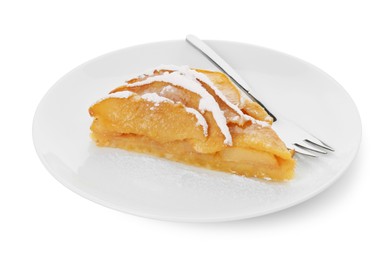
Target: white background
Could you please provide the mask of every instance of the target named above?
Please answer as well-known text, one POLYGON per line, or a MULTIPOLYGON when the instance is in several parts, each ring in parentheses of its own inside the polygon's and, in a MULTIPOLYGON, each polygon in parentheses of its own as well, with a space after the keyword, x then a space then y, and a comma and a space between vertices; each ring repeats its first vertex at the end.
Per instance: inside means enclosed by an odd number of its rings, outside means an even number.
POLYGON ((389 132, 389 95, 385 93, 390 87, 390 9, 384 1, 237 1, 133 1, 2 1, 0 5, 0 87, 1 134, 0 225, 0 259, 291 259, 325 259, 361 257, 365 259, 389 259, 390 208, 389 132), (357 104, 362 119, 363 135, 360 152, 344 176, 328 190, 303 204, 277 213, 250 220, 216 224, 191 224, 156 221, 124 214, 93 203, 68 190, 48 173, 36 156, 31 137, 31 126, 35 108, 47 90, 62 76, 77 65, 102 54, 121 48, 156 41, 183 39, 190 32, 204 39, 227 40, 250 43, 278 50, 301 58, 321 68, 341 83, 357 104))

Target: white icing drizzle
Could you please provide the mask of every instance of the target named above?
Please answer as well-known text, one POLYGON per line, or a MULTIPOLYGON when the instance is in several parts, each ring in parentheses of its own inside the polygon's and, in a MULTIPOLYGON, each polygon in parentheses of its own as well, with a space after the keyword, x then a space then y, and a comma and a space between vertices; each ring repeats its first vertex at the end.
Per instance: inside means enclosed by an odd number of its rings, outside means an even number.
POLYGON ((155 93, 146 93, 142 95, 141 94, 141 98, 148 101, 153 102, 156 104, 158 104, 162 102, 175 103, 172 100, 161 96, 155 93))
POLYGON ((244 118, 247 120, 250 120, 253 124, 257 124, 263 127, 268 127, 271 125, 268 122, 264 121, 258 120, 248 115, 244 114, 244 118))
POLYGON ((196 125, 198 125, 202 126, 204 133, 205 136, 209 135, 208 134, 208 125, 203 115, 195 109, 189 107, 185 107, 185 109, 187 112, 195 115, 197 119, 197 121, 196 125))
MULTIPOLYGON (((246 120, 247 120, 265 127, 269 126, 268 122, 257 120, 254 118, 250 116, 243 113, 239 108, 239 107, 230 102, 226 97, 213 83, 207 76, 194 70, 188 69, 184 67, 184 69, 185 73, 189 73, 193 74, 194 77, 200 80, 210 86, 214 91, 217 96, 240 116, 246 120)), ((242 94, 241 97, 243 96, 242 94)))
POLYGON ((114 92, 116 93, 111 93, 107 96, 103 98, 102 98, 95 103, 96 104, 106 99, 111 98, 127 98, 135 94, 135 93, 131 91, 125 90, 126 91, 114 92))
MULTIPOLYGON (((258 120, 250 116, 245 114, 240 110, 238 106, 230 102, 222 92, 214 84, 206 75, 191 69, 187 66, 165 65, 161 65, 153 69, 152 72, 144 73, 144 75, 149 76, 153 75, 154 71, 164 70, 177 71, 187 77, 193 80, 197 79, 205 83, 210 86, 218 97, 241 117, 255 124, 258 124, 264 127, 268 127, 270 126, 268 122, 258 120)), ((243 95, 241 95, 241 101, 243 104, 246 97, 243 95)), ((268 121, 270 117, 268 115, 267 119, 268 121)), ((240 118, 236 118, 237 120, 240 118)), ((166 74, 166 72, 163 73, 166 74)))
MULTIPOLYGON (((164 82, 187 89, 192 92, 197 94, 201 97, 198 108, 203 114, 205 110, 211 112, 217 124, 225 138, 224 143, 228 145, 232 145, 232 138, 223 112, 220 108, 217 102, 211 94, 203 87, 199 81, 201 81, 208 85, 223 102, 239 115, 236 119, 242 118, 247 121, 251 121, 253 124, 257 124, 263 127, 270 127, 269 123, 265 121, 261 121, 243 113, 238 106, 230 102, 223 93, 213 83, 206 75, 191 69, 187 66, 161 65, 142 74, 140 81, 128 84, 126 85, 129 87, 134 87, 158 81, 164 82), (173 71, 171 73, 166 72, 154 76, 154 72, 161 70, 173 71)), ((195 115, 198 121, 197 125, 202 125, 205 135, 207 134, 208 125, 203 115, 194 109, 186 107, 186 111, 195 115)), ((157 104, 164 101, 171 100, 160 96, 155 93, 147 93, 142 96, 144 99, 144 96, 157 104)), ((161 93, 168 92, 173 90, 173 86, 169 85, 163 88, 161 93)), ((241 95, 241 102, 244 102, 244 95, 241 95)))
POLYGON ((127 98, 135 94, 134 92, 126 90, 122 91, 109 94, 105 99, 110 98, 127 98))
POLYGON ((224 143, 228 145, 232 145, 232 138, 228 127, 226 119, 222 110, 220 109, 218 104, 213 97, 213 96, 208 93, 196 79, 195 80, 175 70, 174 72, 167 74, 156 75, 156 76, 145 78, 147 79, 137 82, 126 85, 129 87, 134 87, 158 81, 165 82, 177 86, 182 87, 188 90, 197 94, 201 97, 199 104, 199 109, 202 113, 205 111, 209 111, 212 113, 215 120, 217 124, 225 138, 224 143))
POLYGON ((194 70, 187 69, 183 71, 186 73, 190 73, 196 78, 200 80, 210 86, 218 97, 232 109, 238 114, 243 117, 244 115, 244 113, 235 105, 229 101, 226 97, 214 84, 207 76, 194 70))

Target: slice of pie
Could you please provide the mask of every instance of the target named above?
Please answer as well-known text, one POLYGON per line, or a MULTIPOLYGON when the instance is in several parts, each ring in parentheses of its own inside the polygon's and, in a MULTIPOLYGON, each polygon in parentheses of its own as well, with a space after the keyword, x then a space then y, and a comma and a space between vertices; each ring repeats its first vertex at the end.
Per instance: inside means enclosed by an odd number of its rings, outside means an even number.
POLYGON ((277 181, 288 180, 293 177, 295 162, 293 158, 293 151, 288 150, 283 142, 271 128, 272 119, 261 106, 247 98, 229 79, 225 74, 218 72, 174 66, 161 66, 148 73, 144 74, 130 80, 126 84, 111 91, 109 95, 90 107, 89 112, 94 119, 91 128, 91 136, 98 146, 114 147, 136 152, 145 153, 192 165, 233 173, 249 177, 254 177, 277 181))

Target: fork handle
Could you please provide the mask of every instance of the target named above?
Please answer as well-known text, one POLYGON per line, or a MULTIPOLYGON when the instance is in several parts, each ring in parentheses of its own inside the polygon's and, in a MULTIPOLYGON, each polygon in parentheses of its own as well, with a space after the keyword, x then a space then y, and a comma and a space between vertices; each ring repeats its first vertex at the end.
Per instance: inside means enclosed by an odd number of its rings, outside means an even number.
POLYGON ((204 42, 197 37, 193 35, 187 35, 185 40, 189 43, 199 51, 213 63, 229 77, 251 100, 257 103, 262 106, 265 110, 272 118, 274 122, 278 119, 256 98, 249 91, 250 87, 229 64, 204 42))

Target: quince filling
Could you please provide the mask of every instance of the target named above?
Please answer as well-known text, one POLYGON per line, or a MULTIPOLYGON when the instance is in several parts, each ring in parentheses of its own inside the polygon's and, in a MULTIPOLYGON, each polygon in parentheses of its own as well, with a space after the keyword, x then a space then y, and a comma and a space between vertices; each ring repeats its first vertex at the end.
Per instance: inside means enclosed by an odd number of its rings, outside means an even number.
POLYGON ((246 98, 229 79, 224 73, 173 66, 161 66, 150 72, 129 80, 126 84, 115 89, 106 97, 90 107, 89 112, 94 119, 91 128, 91 137, 98 146, 113 147, 137 152, 150 154, 171 160, 201 167, 233 173, 240 175, 278 181, 289 180, 294 176, 295 161, 293 157, 293 151, 289 151, 283 142, 272 129, 272 119, 260 105, 246 98))

